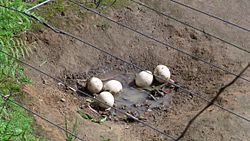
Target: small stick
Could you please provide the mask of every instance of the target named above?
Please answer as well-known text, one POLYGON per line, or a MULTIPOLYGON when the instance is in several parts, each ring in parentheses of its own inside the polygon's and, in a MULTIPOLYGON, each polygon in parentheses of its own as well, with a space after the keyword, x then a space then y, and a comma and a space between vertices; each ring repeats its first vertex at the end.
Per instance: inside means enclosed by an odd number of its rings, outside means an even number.
POLYGON ((157 101, 157 100, 153 95, 149 93, 149 95, 153 100, 157 101))
POLYGON ((40 67, 46 63, 47 63, 47 60, 43 62, 38 66, 40 67))
POLYGON ((90 106, 90 103, 87 104, 89 105, 87 105, 90 110, 99 115, 102 115, 90 106))
POLYGON ((77 92, 77 90, 69 86, 64 85, 63 83, 59 82, 58 85, 60 85, 64 86, 68 88, 74 92, 77 92))

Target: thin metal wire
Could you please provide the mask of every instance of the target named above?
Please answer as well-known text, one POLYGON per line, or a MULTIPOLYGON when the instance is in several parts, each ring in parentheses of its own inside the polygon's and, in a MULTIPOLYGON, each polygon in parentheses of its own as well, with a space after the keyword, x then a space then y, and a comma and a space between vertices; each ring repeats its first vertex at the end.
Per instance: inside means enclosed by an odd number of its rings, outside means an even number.
MULTIPOLYGON (((211 101, 209 100, 208 100, 204 97, 194 92, 193 92, 190 90, 184 88, 179 85, 178 85, 174 83, 170 83, 174 86, 177 87, 182 90, 188 93, 201 99, 207 102, 208 103, 211 101)), ((239 114, 238 114, 231 110, 227 109, 220 105, 216 103, 213 103, 215 106, 225 111, 238 117, 239 118, 240 118, 250 123, 250 119, 247 118, 239 114)))
MULTIPOLYGON (((82 3, 70 0, 67 0, 83 8, 104 18, 110 21, 119 25, 132 31, 145 37, 149 39, 165 46, 165 48, 171 48, 181 53, 190 57, 195 60, 198 60, 210 66, 223 71, 227 73, 232 75, 236 76, 238 75, 232 72, 222 68, 205 60, 188 53, 188 52, 185 51, 172 46, 157 39, 141 32, 131 27, 116 21, 101 13, 97 11, 87 7, 82 4, 82 3)), ((241 76, 240 79, 242 79, 250 83, 250 79, 249 81, 247 78, 241 76)))
MULTIPOLYGON (((238 46, 231 43, 213 35, 209 33, 207 33, 203 31, 202 30, 192 26, 193 25, 190 25, 173 17, 159 11, 141 2, 135 1, 136 0, 131 0, 131 1, 147 8, 153 11, 155 11, 155 12, 167 17, 187 26, 199 31, 210 36, 222 41, 230 45, 234 46, 239 49, 248 53, 250 53, 250 51, 244 49, 239 47, 238 46)), ((250 122, 250 119, 248 119, 238 114, 237 114, 230 110, 225 108, 220 105, 216 103, 212 103, 216 106, 230 113, 247 121, 250 122)), ((211 102, 210 101, 200 95, 198 95, 195 93, 191 91, 186 91, 187 92, 193 95, 198 96, 202 99, 207 102, 211 102)), ((174 85, 179 88, 185 91, 185 90, 187 89, 182 89, 182 87, 176 84, 171 84, 174 85)))
POLYGON ((244 27, 238 25, 229 21, 223 19, 217 16, 207 13, 197 9, 185 4, 174 0, 170 0, 170 1, 185 7, 190 9, 201 13, 208 16, 216 19, 228 24, 240 29, 241 29, 245 31, 250 32, 250 29, 248 29, 244 27))
MULTIPOLYGON (((10 99, 5 100, 15 104, 16 105, 24 109, 28 112, 33 114, 34 115, 35 115, 45 121, 58 128, 61 130, 62 130, 68 133, 78 139, 82 141, 86 141, 85 140, 81 138, 69 131, 60 126, 44 117, 37 113, 24 106, 23 106, 20 104, 14 101, 9 98, 10 99)), ((0 93, 0 95, 3 99, 4 97, 4 95, 0 93)))
POLYGON ((247 70, 250 65, 249 63, 239 74, 238 76, 237 76, 230 82, 224 86, 220 88, 215 97, 201 110, 190 120, 185 128, 181 134, 177 139, 176 141, 178 141, 182 138, 183 138, 186 133, 196 119, 203 113, 211 106, 214 104, 214 103, 218 98, 224 91, 225 89, 229 87, 237 81, 240 75, 241 75, 247 70))
MULTIPOLYGON (((246 69, 242 71, 241 74, 240 74, 237 76, 236 77, 234 80, 227 85, 221 89, 220 90, 216 96, 217 97, 213 98, 213 100, 209 102, 209 104, 204 108, 189 122, 188 127, 187 125, 185 129, 182 133, 177 139, 173 138, 171 138, 171 136, 169 137, 174 140, 179 140, 184 136, 186 132, 189 128, 193 121, 203 112, 209 107, 214 104, 214 103, 218 97, 223 91, 227 86, 229 86, 238 79, 243 72, 247 69, 249 65, 245 68, 246 69)), ((206 34, 209 35, 228 44, 233 46, 239 49, 248 53, 250 52, 237 46, 224 40, 217 37, 208 33, 206 34)), ((250 121, 247 119, 246 118, 234 113, 233 112, 226 109, 226 110, 227 111, 234 114, 235 115, 244 119, 250 121)), ((198 29, 199 31, 203 32, 202 31, 198 29)), ((222 107, 222 109, 225 109, 225 108, 222 107)), ((155 128, 149 127, 153 129, 155 128)), ((195 28, 196 29, 197 31, 197 28, 195 28)))
MULTIPOLYGON (((59 33, 67 35, 67 34, 63 33, 61 33, 63 32, 59 30, 55 28, 54 28, 46 23, 45 22, 41 22, 42 24, 47 25, 47 27, 51 28, 51 29, 57 33, 59 33)), ((137 118, 127 113, 126 114, 126 115, 137 121, 137 118)), ((138 122, 139 122, 145 125, 146 127, 147 125, 146 123, 139 120, 138 122)), ((171 136, 169 136, 171 137, 167 136, 173 140, 175 140, 175 137, 171 136)), ((249 120, 246 118, 241 118, 243 119, 249 122, 250 120, 249 120)), ((150 128, 155 130, 155 128, 151 126, 147 126, 150 128)), ((158 131, 156 131, 162 134, 162 133, 166 134, 164 132, 158 131)), ((72 37, 71 36, 73 35, 69 34, 68 36, 72 37)), ((32 15, 32 16, 29 17, 35 17, 36 20, 36 17, 32 15)), ((229 112, 231 110, 224 110, 229 112)), ((25 14, 28 16, 28 15, 27 13, 23 13, 25 14)), ((186 89, 185 89, 185 91, 190 91, 186 89)), ((234 113, 234 115, 239 115, 235 113, 234 113)), ((238 116, 240 119, 241 117, 242 116, 238 116)), ((133 64, 131 64, 134 66, 137 66, 133 64)), ((57 80, 57 78, 53 78, 56 80, 57 80)), ((176 86, 173 82, 172 84, 176 86)), ((183 89, 185 88, 179 87, 183 89)), ((22 13, 23 12, 19 11, 20 12, 22 13)), ((117 58, 119 57, 114 57, 117 58)), ((221 108, 224 109, 226 108, 221 108)), ((39 19, 38 21, 40 21, 39 19)), ((74 38, 73 36, 72 38, 74 38)), ((76 37, 75 39, 77 39, 76 37)), ((138 69, 138 66, 137 67, 138 69)), ((46 76, 46 73, 45 74, 46 76)), ((199 98, 199 95, 198 96, 199 98)))
POLYGON ((177 19, 177 18, 174 17, 164 13, 145 4, 146 3, 138 2, 140 1, 130 0, 133 2, 149 9, 168 18, 173 20, 184 25, 194 29, 202 33, 212 37, 225 43, 242 51, 248 53, 250 53, 250 51, 244 48, 240 47, 237 45, 223 39, 217 36, 210 33, 208 33, 203 30, 193 26, 192 25, 177 19))
MULTIPOLYGON (((65 86, 66 87, 67 87, 73 91, 77 93, 78 92, 96 101, 109 107, 109 105, 107 105, 107 103, 101 101, 89 94, 81 90, 76 90, 73 88, 64 83, 63 81, 37 68, 19 59, 1 50, 0 51, 1 52, 8 56, 25 65, 42 74, 47 76, 47 77, 51 78, 56 81, 60 84, 65 86)), ((161 134, 166 136, 167 137, 172 140, 176 140, 176 138, 175 137, 168 134, 150 125, 145 122, 140 120, 132 115, 126 112, 114 107, 110 107, 113 109, 127 116, 144 125, 156 131, 161 134)))
POLYGON ((47 0, 34 6, 24 11, 27 12, 28 12, 37 8, 51 1, 52 0, 47 0))
MULTIPOLYGON (((22 13, 36 20, 47 27, 48 28, 52 30, 56 33, 65 35, 73 38, 85 44, 102 52, 110 56, 123 62, 136 68, 140 70, 144 70, 144 69, 133 63, 127 61, 119 57, 115 56, 112 54, 93 45, 73 35, 58 29, 54 27, 53 27, 42 20, 41 20, 35 16, 30 14, 24 13, 22 11, 18 11, 18 10, 7 7, 6 7, 7 9, 14 10, 14 11, 22 13)), ((193 92, 192 91, 182 87, 181 86, 169 81, 164 80, 167 82, 179 88, 184 91, 193 95, 207 102, 211 102, 202 96, 193 92)), ((230 110, 225 108, 218 104, 213 104, 216 106, 244 120, 250 123, 250 119, 247 118, 234 112, 230 110)), ((0 7, 4 7, 6 6, 1 6, 0 4, 0 7)), ((157 76, 154 77, 157 77, 161 79, 161 78, 157 76)))

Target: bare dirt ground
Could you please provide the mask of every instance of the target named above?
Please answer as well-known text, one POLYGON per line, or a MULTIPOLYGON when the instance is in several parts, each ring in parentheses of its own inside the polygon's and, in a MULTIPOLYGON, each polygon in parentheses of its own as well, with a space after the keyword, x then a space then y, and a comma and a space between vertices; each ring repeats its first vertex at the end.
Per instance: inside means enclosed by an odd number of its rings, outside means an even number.
MULTIPOLYGON (((234 77, 184 55, 172 49, 168 48, 117 25, 107 21, 98 16, 78 8, 66 10, 62 13, 57 13, 53 19, 46 19, 51 23, 111 53, 151 71, 158 64, 166 64, 171 70, 173 79, 183 86, 207 98, 211 99, 223 84, 230 82, 234 77)), ((108 121, 103 124, 98 124, 82 118, 76 111, 80 107, 87 113, 95 117, 99 115, 89 110, 87 98, 59 87, 56 82, 32 70, 27 68, 27 74, 32 78, 33 84, 25 87, 25 91, 30 95, 31 99, 24 101, 27 106, 59 125, 64 126, 64 114, 73 123, 74 118, 78 118, 78 135, 89 141, 100 141, 108 138, 114 141, 160 141, 169 139, 135 122, 124 121, 124 117, 116 118, 110 116, 108 121), (62 97, 66 101, 61 101, 62 97)), ((27 61, 42 70, 76 87, 76 79, 86 79, 92 76, 98 76, 103 78, 117 74, 127 74, 140 71, 98 51, 76 40, 59 35, 44 27, 38 30, 31 31, 26 34, 26 39, 31 42, 35 42, 37 47, 31 57, 27 61)), ((235 73, 239 73, 247 64, 250 59, 250 55, 212 38, 184 26, 136 4, 131 3, 122 9, 110 9, 106 12, 110 17, 182 50, 225 68, 235 73)), ((222 110, 212 106, 195 121, 183 139, 190 141, 235 141, 250 140, 250 127, 248 123, 222 110)), ((163 109, 157 108, 144 112, 142 116, 144 121, 173 136, 180 135, 188 121, 208 103, 186 93, 180 91, 174 93, 169 104, 163 109)), ((158 0, 145 3, 191 24, 239 45, 249 50, 250 40, 250 33, 234 28, 223 23, 187 9, 165 0, 158 0)), ((239 1, 225 0, 214 2, 208 2, 204 0, 195 1, 185 0, 185 3, 229 20, 245 27, 249 27, 250 3, 246 0, 239 1)), ((226 90, 219 99, 218 103, 245 116, 250 118, 250 110, 249 83, 243 80, 239 80, 226 90)), ((36 122, 45 132, 40 133, 52 141, 65 140, 65 133, 36 117, 36 122)), ((250 79, 250 68, 243 76, 250 79)))

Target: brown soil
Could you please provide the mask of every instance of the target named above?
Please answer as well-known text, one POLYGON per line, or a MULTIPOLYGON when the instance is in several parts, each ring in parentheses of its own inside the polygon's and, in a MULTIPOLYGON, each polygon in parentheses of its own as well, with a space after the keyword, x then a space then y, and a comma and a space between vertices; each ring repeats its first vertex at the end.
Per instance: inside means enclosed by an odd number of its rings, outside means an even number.
MULTIPOLYGON (((126 60, 152 71, 157 64, 166 64, 171 70, 173 79, 183 86, 207 98, 211 99, 222 85, 231 81, 234 77, 219 70, 197 61, 174 50, 161 45, 90 13, 74 10, 68 10, 52 19, 47 20, 53 24, 58 19, 57 26, 77 36, 94 45, 126 60)), ((72 124, 74 118, 78 118, 78 135, 86 140, 93 141, 99 141, 105 138, 114 141, 151 141, 168 140, 164 136, 135 122, 124 121, 124 118, 115 118, 111 115, 108 121, 103 124, 98 124, 82 118, 76 111, 80 107, 87 113, 95 117, 100 116, 88 108, 88 98, 77 94, 58 86, 55 81, 28 68, 26 73, 33 80, 33 84, 25 87, 25 91, 33 98, 25 103, 28 107, 61 126, 64 126, 64 114, 72 124), (61 101, 62 97, 66 101, 61 101)), ((37 43, 33 55, 26 61, 51 75, 61 79, 77 88, 76 79, 86 79, 92 76, 97 76, 105 78, 114 74, 126 74, 138 72, 135 68, 102 53, 80 42, 65 36, 59 35, 48 29, 44 28, 38 30, 30 31, 26 35, 28 41, 37 43)), ((237 73, 246 66, 250 59, 249 55, 193 30, 172 21, 138 5, 131 4, 121 9, 110 9, 106 12, 112 18, 152 36, 177 48, 188 52, 231 71, 237 73)), ((188 131, 183 140, 198 141, 205 140, 217 141, 242 140, 247 141, 250 137, 250 127, 248 123, 215 107, 211 107, 198 118, 188 131)), ((163 131, 174 136, 180 135, 188 121, 207 103, 184 92, 178 91, 173 94, 170 104, 164 108, 156 108, 143 113, 143 120, 163 131)), ((146 2, 150 5, 183 20, 232 42, 238 43, 249 50, 250 41, 249 34, 197 13, 191 11, 170 2, 157 0, 153 2, 146 2)), ((241 3, 230 0, 232 7, 223 7, 229 3, 225 0, 215 3, 203 1, 195 2, 185 1, 186 3, 215 14, 244 26, 250 26, 247 17, 250 13, 250 6, 247 1, 241 3)), ((218 101, 218 103, 243 115, 250 118, 249 97, 249 82, 239 80, 224 92, 218 101)), ((48 139, 54 141, 65 140, 65 133, 36 117, 36 123, 44 129, 48 139)), ((250 79, 250 69, 243 76, 250 79)))

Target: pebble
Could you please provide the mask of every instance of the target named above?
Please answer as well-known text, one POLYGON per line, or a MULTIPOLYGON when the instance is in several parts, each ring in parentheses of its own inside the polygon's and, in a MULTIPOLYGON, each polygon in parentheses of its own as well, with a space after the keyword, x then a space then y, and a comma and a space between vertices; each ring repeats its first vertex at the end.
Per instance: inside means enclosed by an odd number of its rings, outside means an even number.
POLYGON ((61 98, 61 102, 65 102, 66 100, 63 98, 61 98))
POLYGON ((48 81, 42 77, 41 78, 42 82, 44 85, 48 84, 48 81))
POLYGON ((152 112, 152 109, 148 108, 150 109, 147 109, 148 112, 152 112))

